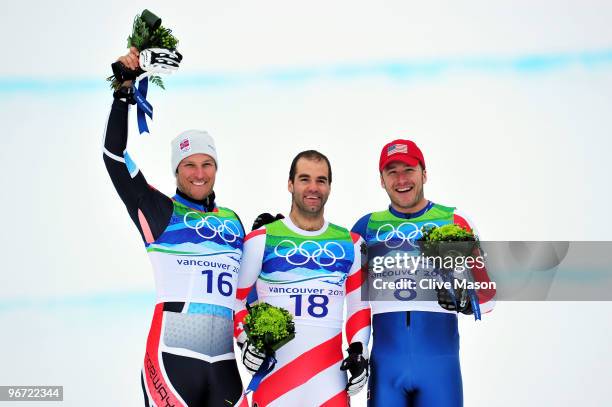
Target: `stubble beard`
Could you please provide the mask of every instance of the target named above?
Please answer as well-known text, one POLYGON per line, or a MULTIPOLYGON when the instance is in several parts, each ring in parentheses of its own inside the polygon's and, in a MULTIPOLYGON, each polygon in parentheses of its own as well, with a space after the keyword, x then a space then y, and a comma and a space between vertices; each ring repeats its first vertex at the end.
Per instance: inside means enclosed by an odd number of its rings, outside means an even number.
MULTIPOLYGON (((198 201, 206 199, 206 197, 208 197, 212 191, 212 186, 210 186, 210 189, 202 196, 194 196, 189 185, 185 185, 177 176, 177 188, 183 193, 194 200, 198 201)), ((188 181, 184 181, 188 184, 190 182, 188 181)))
POLYGON ((392 200, 392 203, 399 208, 403 209, 404 210, 410 210, 416 207, 424 198, 424 192, 422 184, 420 188, 420 189, 415 196, 415 198, 408 203, 403 205, 399 199, 395 201, 392 200))
POLYGON ((301 216, 308 218, 318 218, 319 216, 323 216, 324 211, 324 207, 327 200, 321 197, 321 204, 318 209, 313 210, 308 207, 302 202, 296 199, 295 195, 292 195, 292 208, 298 211, 301 216))

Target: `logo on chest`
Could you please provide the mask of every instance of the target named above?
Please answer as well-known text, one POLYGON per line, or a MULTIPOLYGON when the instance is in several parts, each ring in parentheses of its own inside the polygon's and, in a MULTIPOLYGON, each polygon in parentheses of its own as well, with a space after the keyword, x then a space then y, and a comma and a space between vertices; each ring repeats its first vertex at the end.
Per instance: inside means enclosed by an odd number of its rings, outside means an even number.
POLYGON ((340 243, 331 241, 322 244, 313 240, 307 240, 297 244, 291 240, 285 239, 275 246, 274 253, 278 258, 282 258, 288 263, 295 266, 303 266, 310 262, 322 267, 328 267, 333 265, 338 261, 346 258, 346 252, 340 243))
POLYGON ((434 227, 439 226, 435 223, 431 222, 425 223, 419 227, 417 224, 409 222, 405 222, 395 227, 389 223, 383 225, 378 228, 375 235, 376 242, 384 243, 387 248, 394 249, 401 247, 406 243, 414 249, 418 248, 416 241, 419 238, 423 235, 423 229, 427 227, 434 227))
POLYGON ((239 227, 231 220, 227 219, 223 220, 213 215, 208 215, 204 217, 198 212, 191 211, 186 213, 183 218, 184 224, 190 229, 195 230, 199 236, 207 240, 213 239, 218 236, 222 240, 227 243, 233 243, 241 236, 239 227))

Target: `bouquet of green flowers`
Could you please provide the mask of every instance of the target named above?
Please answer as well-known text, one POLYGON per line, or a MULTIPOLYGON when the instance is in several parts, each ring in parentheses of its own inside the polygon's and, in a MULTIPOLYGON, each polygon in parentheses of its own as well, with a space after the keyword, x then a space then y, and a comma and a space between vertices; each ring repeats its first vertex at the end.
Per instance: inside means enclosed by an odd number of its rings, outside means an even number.
POLYGON ((295 325, 293 321, 293 317, 287 310, 264 303, 260 303, 248 308, 250 309, 244 321, 244 329, 251 343, 259 350, 267 355, 272 355, 282 346, 287 343, 295 337, 295 325))
MULTIPOLYGON (((439 305, 446 309, 468 314, 473 313, 475 319, 479 320, 481 316, 477 296, 473 289, 463 289, 455 285, 456 278, 453 273, 459 265, 463 267, 466 258, 476 255, 479 249, 478 237, 472 231, 455 224, 447 224, 447 225, 424 228, 422 236, 418 239, 423 255, 441 261, 437 267, 440 272, 440 276, 445 283, 450 283, 448 289, 436 288, 439 305)), ((464 270, 466 274, 462 279, 470 278, 469 268, 464 270)))
MULTIPOLYGON (((133 23, 132 34, 128 36, 127 43, 128 48, 134 47, 141 51, 148 48, 163 48, 171 51, 175 51, 179 40, 172 34, 172 30, 161 26, 161 19, 147 9, 145 9, 140 15, 136 15, 133 23)), ((117 90, 122 85, 113 74, 106 79, 111 82, 111 89, 117 90)), ((149 80, 163 89, 165 89, 162 79, 158 76, 150 76, 149 80)))
POLYGON ((460 257, 470 256, 474 253, 474 249, 478 247, 478 237, 472 232, 456 224, 446 224, 448 225, 428 227, 424 228, 422 235, 417 241, 418 241, 425 256, 460 257))

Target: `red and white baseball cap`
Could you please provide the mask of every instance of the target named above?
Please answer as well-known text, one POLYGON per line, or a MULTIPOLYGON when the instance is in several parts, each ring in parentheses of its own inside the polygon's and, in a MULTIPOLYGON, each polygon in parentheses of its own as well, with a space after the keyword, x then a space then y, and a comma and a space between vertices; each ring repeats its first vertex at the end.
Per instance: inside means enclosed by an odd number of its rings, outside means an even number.
POLYGON ((397 161, 402 162, 409 166, 414 167, 420 164, 423 169, 425 169, 425 163, 423 155, 418 146, 413 141, 401 139, 397 139, 386 144, 381 150, 379 164, 379 171, 382 171, 390 162, 397 161))

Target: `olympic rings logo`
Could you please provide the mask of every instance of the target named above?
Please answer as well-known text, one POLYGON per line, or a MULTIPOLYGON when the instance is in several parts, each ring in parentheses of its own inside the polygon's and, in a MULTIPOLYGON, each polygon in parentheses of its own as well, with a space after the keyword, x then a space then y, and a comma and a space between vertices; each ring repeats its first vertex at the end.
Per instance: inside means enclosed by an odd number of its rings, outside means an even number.
POLYGON ((235 242, 240 236, 240 232, 235 223, 230 220, 221 220, 213 215, 209 215, 203 218, 198 212, 191 211, 184 214, 184 224, 189 228, 195 230, 198 235, 205 239, 212 239, 218 235, 221 239, 227 243, 235 242), (190 215, 200 219, 193 225, 193 218, 191 225, 188 218, 190 215))
POLYGON ((412 247, 416 249, 419 247, 415 242, 418 238, 422 236, 422 232, 424 228, 432 226, 437 227, 435 223, 430 222, 426 223, 419 228, 416 224, 409 222, 404 222, 396 228, 391 224, 387 223, 379 227, 376 233, 376 237, 377 241, 384 243, 387 248, 394 249, 398 248, 407 243, 412 247))
POLYGON ((331 241, 322 246, 318 242, 311 240, 302 241, 299 246, 293 241, 285 239, 276 246, 274 251, 275 255, 286 260, 289 264, 297 266, 305 265, 311 260, 316 264, 323 267, 333 265, 338 260, 344 259, 346 255, 344 248, 339 243, 331 241), (289 250, 284 253, 278 251, 285 244, 290 246, 289 250), (304 260, 299 260, 300 255, 304 260))

